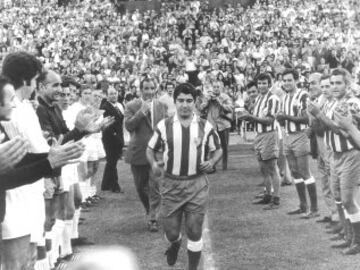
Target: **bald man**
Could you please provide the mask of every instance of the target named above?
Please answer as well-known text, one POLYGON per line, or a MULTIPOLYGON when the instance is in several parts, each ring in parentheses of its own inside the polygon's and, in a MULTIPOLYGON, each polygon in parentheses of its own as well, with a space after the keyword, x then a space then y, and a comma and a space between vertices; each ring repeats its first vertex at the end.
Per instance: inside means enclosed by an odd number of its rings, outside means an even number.
MULTIPOLYGON (((63 94, 61 85, 62 81, 61 76, 57 73, 51 70, 46 70, 40 74, 37 80, 39 96, 39 105, 37 112, 42 131, 47 134, 48 141, 58 140, 61 135, 63 138, 63 143, 74 140, 77 141, 87 134, 92 133, 86 128, 92 120, 88 119, 83 121, 81 125, 77 125, 70 131, 64 120, 61 109, 56 102, 59 98, 59 95, 63 94), (83 127, 80 130, 79 126, 83 127)), ((63 190, 61 182, 65 177, 63 170, 62 175, 58 178, 45 179, 45 190, 44 194, 46 209, 46 220, 45 227, 47 242, 47 251, 50 251, 52 244, 53 254, 53 261, 56 261, 58 254, 58 245, 63 242, 67 248, 62 249, 63 258, 72 253, 70 242, 74 224, 74 211, 68 208, 69 196, 69 190, 63 190)), ((38 253, 44 255, 44 251, 38 253)))

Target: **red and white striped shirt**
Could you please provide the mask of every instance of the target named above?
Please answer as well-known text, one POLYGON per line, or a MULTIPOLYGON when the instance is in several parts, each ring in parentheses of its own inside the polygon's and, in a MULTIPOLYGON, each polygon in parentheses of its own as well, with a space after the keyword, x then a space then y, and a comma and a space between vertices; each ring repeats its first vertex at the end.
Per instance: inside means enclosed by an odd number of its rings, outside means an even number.
MULTIPOLYGON (((270 91, 264 95, 260 95, 256 98, 253 113, 254 116, 261 118, 267 117, 271 117, 275 118, 275 115, 279 112, 280 108, 280 101, 278 97, 270 92, 270 91)), ((274 122, 268 125, 260 123, 256 122, 258 123, 255 123, 255 129, 257 133, 262 133, 267 132, 274 131, 276 126, 274 122)))
MULTIPOLYGON (((293 95, 291 95, 288 93, 283 97, 282 110, 286 115, 295 116, 293 117, 301 116, 302 111, 306 110, 307 106, 307 101, 309 97, 309 93, 303 90, 297 89, 293 95)), ((289 120, 285 120, 285 129, 286 133, 292 133, 301 131, 305 130, 308 126, 308 125, 303 123, 299 123, 289 120)))
POLYGON ((148 144, 148 147, 156 151, 163 150, 164 165, 164 169, 167 174, 174 176, 179 176, 192 177, 200 174, 199 165, 207 159, 209 153, 221 148, 219 137, 210 122, 195 115, 194 115, 191 123, 188 127, 184 127, 179 120, 176 113, 174 116, 161 120, 158 124, 154 131, 154 133, 148 144))

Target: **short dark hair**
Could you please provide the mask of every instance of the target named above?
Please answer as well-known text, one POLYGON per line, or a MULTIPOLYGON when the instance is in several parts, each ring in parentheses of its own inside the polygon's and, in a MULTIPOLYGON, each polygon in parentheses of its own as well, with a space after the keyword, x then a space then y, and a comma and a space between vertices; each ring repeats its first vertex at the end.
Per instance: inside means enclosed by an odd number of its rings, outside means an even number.
POLYGON ((258 84, 258 81, 262 81, 267 80, 268 82, 269 88, 271 85, 272 81, 270 75, 266 73, 262 73, 258 75, 256 79, 256 83, 258 84))
POLYGON ((297 71, 296 70, 291 68, 291 69, 289 68, 287 69, 285 69, 282 74, 283 78, 285 75, 292 74, 293 77, 296 82, 299 78, 299 75, 297 71))
POLYGON ((249 89, 255 86, 256 87, 257 87, 257 83, 255 81, 251 81, 246 85, 246 89, 249 89))
POLYGON ((188 95, 187 94, 193 95, 192 96, 195 102, 197 94, 195 87, 190 83, 180 83, 182 84, 177 85, 174 91, 173 98, 175 103, 177 98, 181 93, 188 95))
POLYGON ((350 73, 345 69, 343 68, 337 68, 335 69, 331 72, 331 76, 336 76, 340 75, 342 76, 344 81, 347 86, 351 84, 351 77, 350 73))
POLYGON ((79 91, 80 96, 82 96, 82 92, 85 90, 90 89, 92 92, 93 88, 92 85, 88 84, 82 84, 80 88, 80 93, 79 91))
POLYGON ((27 85, 30 85, 31 80, 37 75, 41 73, 42 65, 40 61, 33 55, 26 52, 19 52, 11 53, 6 56, 3 62, 2 69, 2 74, 9 78, 14 86, 15 90, 23 86, 25 81, 27 85))
POLYGON ((150 82, 154 83, 154 84, 156 88, 156 83, 154 79, 150 78, 147 78, 143 79, 140 83, 140 88, 142 91, 144 83, 146 82, 150 82))
POLYGON ((10 79, 6 77, 1 75, 0 78, 0 105, 4 106, 4 88, 6 85, 11 84, 11 80, 10 79))

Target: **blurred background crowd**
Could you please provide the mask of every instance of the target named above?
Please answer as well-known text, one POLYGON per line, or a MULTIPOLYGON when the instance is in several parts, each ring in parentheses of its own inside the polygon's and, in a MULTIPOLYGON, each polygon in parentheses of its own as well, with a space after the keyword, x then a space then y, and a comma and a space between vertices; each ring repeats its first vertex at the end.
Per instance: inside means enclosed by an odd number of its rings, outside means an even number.
POLYGON ((293 67, 301 74, 299 82, 301 87, 308 88, 308 76, 312 70, 325 74, 337 67, 343 67, 349 71, 358 83, 360 73, 359 50, 360 29, 359 24, 359 6, 356 1, 329 0, 325 1, 296 0, 258 1, 252 6, 245 9, 239 4, 235 6, 229 5, 212 10, 206 1, 165 1, 159 11, 151 10, 119 13, 113 4, 107 1, 95 1, 85 0, 80 2, 74 1, 65 6, 58 7, 57 3, 45 1, 41 3, 26 2, 19 6, 6 5, 0 13, 0 59, 10 52, 20 50, 31 52, 38 56, 46 68, 54 70, 65 76, 73 77, 80 84, 87 84, 105 89, 112 83, 119 92, 121 100, 130 100, 138 94, 141 79, 148 77, 156 79, 159 96, 165 89, 166 82, 190 82, 206 92, 215 80, 223 81, 226 93, 235 101, 247 99, 243 94, 247 83, 253 80, 261 72, 269 72, 277 82, 273 87, 281 87, 281 73, 286 68, 293 67))

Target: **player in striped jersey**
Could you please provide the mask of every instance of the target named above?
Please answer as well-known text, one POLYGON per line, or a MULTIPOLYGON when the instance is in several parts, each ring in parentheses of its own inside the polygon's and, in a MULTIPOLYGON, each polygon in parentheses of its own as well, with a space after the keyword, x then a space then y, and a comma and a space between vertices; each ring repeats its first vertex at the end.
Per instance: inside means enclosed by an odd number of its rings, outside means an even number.
POLYGON ((269 90, 271 83, 271 77, 267 74, 260 74, 257 79, 257 84, 259 92, 260 93, 256 99, 254 109, 252 114, 245 114, 241 116, 241 118, 254 123, 257 134, 254 145, 255 150, 259 163, 261 172, 263 176, 266 190, 264 197, 254 204, 269 204, 264 210, 278 209, 280 202, 279 194, 280 180, 279 172, 277 164, 277 160, 279 156, 279 149, 278 138, 274 121, 277 114, 280 108, 280 101, 276 95, 272 94, 269 90), (271 195, 271 190, 273 186, 273 195, 271 195))
POLYGON ((283 72, 283 87, 287 93, 284 97, 282 105, 283 105, 282 111, 277 115, 277 119, 280 123, 285 125, 284 149, 295 184, 300 202, 300 206, 297 210, 289 212, 288 215, 300 214, 304 213, 306 218, 311 218, 319 216, 318 211, 315 179, 311 176, 309 168, 309 159, 308 155, 310 150, 309 140, 305 132, 308 126, 308 117, 306 112, 308 96, 309 96, 307 92, 299 89, 295 86, 298 79, 298 73, 292 69, 288 69, 283 72), (306 186, 308 191, 311 205, 309 213, 306 198, 306 186))
MULTIPOLYGON (((333 223, 338 221, 338 217, 334 198, 330 188, 330 158, 331 152, 325 143, 324 138, 324 129, 319 121, 314 118, 310 113, 309 118, 310 125, 309 132, 316 141, 316 149, 318 170, 321 183, 322 194, 330 215, 326 216, 322 219, 321 219, 316 222, 331 222, 333 223)), ((312 73, 309 77, 309 87, 310 99, 320 107, 322 111, 329 105, 332 103, 333 99, 330 90, 330 77, 326 76, 322 77, 320 73, 312 73)))
POLYGON ((360 210, 355 200, 358 190, 360 170, 360 152, 352 140, 334 121, 334 114, 337 112, 346 116, 351 113, 358 114, 360 111, 352 112, 351 108, 359 107, 360 102, 348 97, 350 93, 349 88, 351 82, 349 73, 345 69, 339 68, 332 71, 330 79, 332 89, 332 93, 336 101, 335 105, 324 115, 316 105, 317 104, 309 103, 309 112, 323 123, 329 130, 327 142, 333 153, 333 165, 331 173, 331 181, 333 193, 336 201, 339 203, 341 202, 344 208, 344 218, 349 220, 351 224, 352 230, 348 229, 347 232, 351 238, 351 242, 347 238, 343 246, 348 247, 343 253, 347 255, 360 253, 360 210))
POLYGON ((189 270, 196 270, 200 261, 202 246, 202 227, 207 206, 208 196, 208 181, 205 173, 212 172, 214 165, 221 159, 222 152, 218 135, 209 121, 200 118, 194 114, 196 94, 195 88, 190 83, 184 83, 177 86, 174 92, 174 99, 176 107, 176 114, 159 122, 151 139, 148 144, 147 157, 155 175, 163 175, 160 185, 160 190, 162 197, 161 211, 165 236, 171 244, 166 252, 168 265, 174 265, 177 259, 177 255, 181 244, 181 225, 183 213, 185 216, 185 226, 188 239, 187 244, 189 270), (163 162, 156 161, 156 155, 159 151, 163 151, 163 162))

